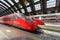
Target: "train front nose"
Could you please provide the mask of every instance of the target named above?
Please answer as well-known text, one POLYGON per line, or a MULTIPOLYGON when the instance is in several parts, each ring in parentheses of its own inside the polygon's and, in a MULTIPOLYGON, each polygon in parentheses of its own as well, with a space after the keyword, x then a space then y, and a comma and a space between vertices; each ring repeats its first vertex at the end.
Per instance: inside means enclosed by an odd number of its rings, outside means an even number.
POLYGON ((44 22, 41 21, 40 24, 43 25, 44 25, 44 22))
POLYGON ((30 29, 32 31, 36 31, 38 28, 39 27, 35 24, 33 24, 30 29))

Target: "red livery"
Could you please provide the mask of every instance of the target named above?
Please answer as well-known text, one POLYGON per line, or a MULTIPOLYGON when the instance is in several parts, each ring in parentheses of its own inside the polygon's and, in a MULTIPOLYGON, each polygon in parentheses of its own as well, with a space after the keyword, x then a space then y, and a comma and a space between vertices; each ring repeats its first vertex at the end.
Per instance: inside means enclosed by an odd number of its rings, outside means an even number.
POLYGON ((34 21, 36 24, 40 25, 44 25, 44 22, 40 20, 35 18, 34 21))
POLYGON ((34 20, 32 21, 38 25, 44 25, 44 22, 38 19, 39 18, 34 18, 31 16, 27 17, 34 20))

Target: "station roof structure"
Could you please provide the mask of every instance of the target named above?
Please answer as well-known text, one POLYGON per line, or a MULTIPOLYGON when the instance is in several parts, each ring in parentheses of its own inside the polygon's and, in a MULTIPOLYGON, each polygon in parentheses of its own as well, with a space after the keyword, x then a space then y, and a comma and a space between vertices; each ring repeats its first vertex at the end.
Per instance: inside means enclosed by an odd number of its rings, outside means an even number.
POLYGON ((50 9, 48 8, 52 8, 56 7, 56 0, 0 0, 0 16, 5 15, 19 11, 21 13, 23 13, 27 15, 33 15, 42 14, 43 11, 43 13, 48 11, 46 9, 46 8, 50 9), (46 10, 46 11, 45 11, 45 10, 46 10))

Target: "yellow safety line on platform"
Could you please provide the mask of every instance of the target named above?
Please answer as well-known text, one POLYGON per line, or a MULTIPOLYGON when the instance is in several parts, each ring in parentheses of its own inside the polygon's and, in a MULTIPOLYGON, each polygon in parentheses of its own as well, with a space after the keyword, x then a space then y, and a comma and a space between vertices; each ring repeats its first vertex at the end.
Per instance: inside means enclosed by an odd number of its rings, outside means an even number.
POLYGON ((38 27, 43 28, 41 29, 48 30, 58 32, 60 32, 60 29, 53 28, 49 28, 44 25, 38 25, 38 27))

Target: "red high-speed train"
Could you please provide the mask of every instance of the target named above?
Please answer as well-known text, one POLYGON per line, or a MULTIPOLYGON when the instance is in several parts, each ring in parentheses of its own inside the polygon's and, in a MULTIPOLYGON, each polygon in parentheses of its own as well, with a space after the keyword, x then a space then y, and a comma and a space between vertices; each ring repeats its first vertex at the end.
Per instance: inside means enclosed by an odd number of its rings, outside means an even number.
POLYGON ((40 21, 42 20, 28 18, 26 16, 22 15, 19 17, 15 14, 12 14, 8 15, 0 17, 0 23, 3 23, 16 26, 17 27, 25 29, 31 31, 35 31, 39 28, 38 27, 37 25, 39 24, 43 24, 44 26, 44 22, 40 21))

